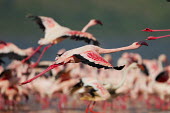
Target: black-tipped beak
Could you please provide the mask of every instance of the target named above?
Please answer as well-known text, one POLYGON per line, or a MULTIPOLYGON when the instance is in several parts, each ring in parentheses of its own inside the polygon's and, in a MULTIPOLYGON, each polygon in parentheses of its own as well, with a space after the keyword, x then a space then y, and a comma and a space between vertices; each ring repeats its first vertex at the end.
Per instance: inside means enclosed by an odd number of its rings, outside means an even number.
POLYGON ((1 44, 7 45, 7 43, 3 41, 0 41, 0 45, 1 44))
POLYGON ((138 43, 139 45, 143 45, 148 46, 148 44, 144 41, 139 41, 138 43))
POLYGON ((147 28, 141 31, 151 32, 153 31, 149 28, 147 28))
POLYGON ((102 25, 104 24, 99 20, 95 20, 96 23, 102 25))

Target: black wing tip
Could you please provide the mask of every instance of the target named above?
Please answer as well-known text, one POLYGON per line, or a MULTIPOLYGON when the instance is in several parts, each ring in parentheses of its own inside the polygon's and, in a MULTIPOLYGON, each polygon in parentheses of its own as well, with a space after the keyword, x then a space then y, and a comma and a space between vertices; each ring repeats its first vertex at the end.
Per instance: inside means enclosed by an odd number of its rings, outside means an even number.
POLYGON ((169 77, 168 72, 166 71, 162 71, 164 72, 159 73, 155 79, 155 81, 159 82, 160 83, 164 83, 168 81, 169 77))
POLYGON ((120 66, 112 67, 117 70, 122 70, 125 66, 124 64, 123 66, 120 66))
POLYGON ((97 40, 95 41, 93 41, 93 45, 99 46, 100 44, 97 40))
POLYGON ((37 16, 30 14, 28 14, 24 17, 29 18, 30 18, 34 20, 35 19, 39 18, 39 16, 37 16))
POLYGON ((35 16, 31 14, 27 14, 26 17, 31 19, 37 23, 39 25, 40 29, 43 29, 41 30, 45 31, 45 27, 42 22, 42 20, 39 16, 35 16))

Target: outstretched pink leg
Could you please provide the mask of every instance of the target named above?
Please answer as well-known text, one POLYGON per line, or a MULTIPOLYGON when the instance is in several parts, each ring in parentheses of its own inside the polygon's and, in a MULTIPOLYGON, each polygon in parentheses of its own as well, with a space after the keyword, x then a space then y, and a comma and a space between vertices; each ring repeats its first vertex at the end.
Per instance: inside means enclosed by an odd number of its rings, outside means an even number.
POLYGON ((94 106, 96 102, 94 100, 90 109, 89 109, 91 113, 98 113, 100 112, 93 111, 94 106))
POLYGON ((30 66, 32 67, 36 67, 40 61, 42 57, 44 54, 48 49, 49 48, 53 45, 55 44, 51 44, 47 46, 43 49, 43 50, 38 59, 39 60, 35 61, 37 62, 30 66))
POLYGON ((92 102, 89 102, 87 108, 86 109, 86 113, 88 113, 89 109, 90 106, 92 102))
POLYGON ((43 45, 39 45, 41 46, 38 46, 32 54, 26 58, 22 60, 22 63, 24 63, 28 60, 36 53, 40 50, 43 45))
POLYGON ((51 65, 45 70, 31 79, 28 80, 24 82, 20 83, 20 85, 23 85, 28 83, 41 76, 45 73, 54 68, 64 64, 65 63, 61 63, 59 64, 55 64, 51 65))

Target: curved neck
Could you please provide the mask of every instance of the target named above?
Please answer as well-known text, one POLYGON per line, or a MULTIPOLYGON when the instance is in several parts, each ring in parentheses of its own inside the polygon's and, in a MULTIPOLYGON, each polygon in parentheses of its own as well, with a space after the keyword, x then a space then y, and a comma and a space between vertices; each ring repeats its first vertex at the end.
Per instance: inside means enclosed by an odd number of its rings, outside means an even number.
POLYGON ((132 63, 132 64, 128 66, 125 70, 123 70, 122 76, 122 80, 120 82, 117 86, 114 86, 110 89, 115 90, 121 87, 124 83, 126 79, 126 77, 130 69, 131 70, 133 67, 134 69, 134 63, 132 63))
POLYGON ((89 27, 91 27, 91 25, 89 23, 80 31, 85 32, 86 32, 89 27))
POLYGON ((130 45, 128 46, 114 49, 103 49, 103 47, 100 51, 99 49, 99 54, 112 53, 126 50, 137 49, 137 47, 132 46, 134 45, 130 45))
POLYGON ((158 66, 160 69, 160 71, 163 71, 163 63, 159 58, 158 61, 158 66))

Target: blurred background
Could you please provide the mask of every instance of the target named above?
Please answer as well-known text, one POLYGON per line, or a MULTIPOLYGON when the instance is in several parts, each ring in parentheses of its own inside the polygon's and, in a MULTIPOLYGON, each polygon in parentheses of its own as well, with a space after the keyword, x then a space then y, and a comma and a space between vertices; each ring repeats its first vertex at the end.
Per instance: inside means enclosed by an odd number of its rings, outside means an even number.
MULTIPOLYGON (((170 22, 169 24, 170 17, 169 13, 170 9, 170 4, 165 0, 101 0, 26 0, 0 0, 0 40, 3 40, 7 42, 12 42, 16 44, 22 48, 27 48, 31 46, 36 47, 38 40, 44 36, 44 34, 39 28, 36 24, 29 19, 24 17, 28 14, 47 16, 54 18, 57 22, 63 26, 69 27, 74 30, 80 30, 88 23, 90 19, 98 19, 102 21, 104 25, 102 27, 97 25, 89 29, 88 32, 92 33, 101 43, 101 47, 108 48, 115 48, 128 45, 136 41, 140 41, 145 39, 149 36, 158 36, 170 34, 170 32, 142 32, 141 30, 146 28, 159 29, 170 29, 170 22)), ((164 53, 170 57, 170 37, 152 41, 146 41, 149 43, 149 47, 143 47, 137 50, 132 50, 127 52, 137 52, 141 54, 144 58, 148 58, 150 59, 159 57, 157 55, 164 53)), ((70 49, 85 45, 85 42, 76 42, 68 39, 59 44, 56 45, 49 49, 45 55, 44 54, 43 60, 54 60, 56 54, 59 49, 63 48, 70 49)), ((123 52, 112 54, 116 61, 123 52)))

